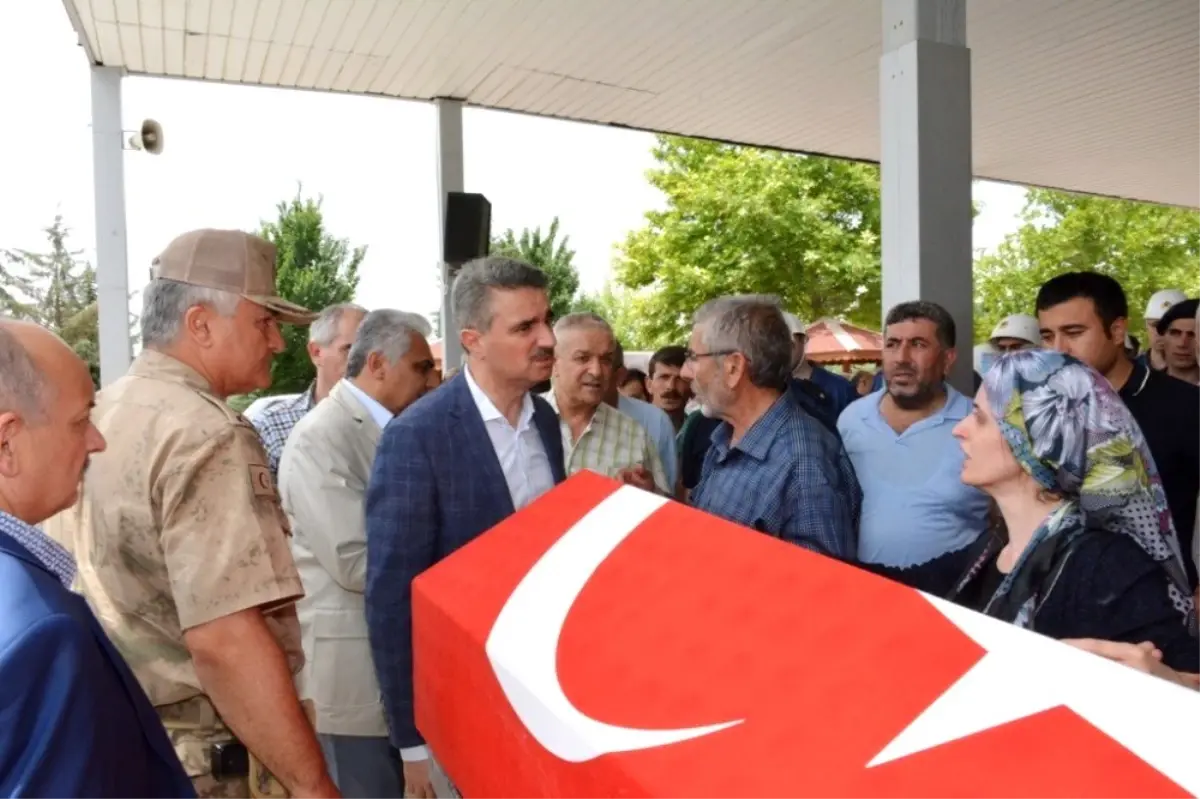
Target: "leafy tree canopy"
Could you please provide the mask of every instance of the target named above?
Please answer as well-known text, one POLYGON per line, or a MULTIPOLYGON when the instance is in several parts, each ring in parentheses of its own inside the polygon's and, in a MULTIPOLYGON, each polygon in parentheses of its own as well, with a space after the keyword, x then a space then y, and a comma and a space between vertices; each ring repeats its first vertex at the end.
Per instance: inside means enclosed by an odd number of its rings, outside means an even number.
MULTIPOLYGON (((320 199, 303 198, 298 190, 295 198, 277 205, 277 220, 261 223, 260 235, 277 246, 277 289, 282 297, 314 311, 339 303, 353 301, 359 280, 359 268, 365 256, 366 247, 352 247, 347 240, 334 237, 325 229, 320 199)), ((271 394, 302 392, 315 377, 315 370, 307 352, 308 328, 284 325, 285 351, 276 357, 272 369, 271 394)))
POLYGON ((876 166, 670 136, 659 136, 653 154, 659 165, 648 172, 648 180, 666 196, 666 210, 647 212, 645 227, 628 235, 614 267, 618 287, 633 293, 623 298, 637 311, 638 327, 619 332, 642 348, 681 342, 687 336, 693 311, 710 298, 726 294, 763 293, 778 295, 789 309, 809 319, 829 315, 876 327, 880 318, 880 209, 878 170, 876 166))
POLYGON ((1014 313, 1034 314, 1037 289, 1053 276, 1070 271, 1095 271, 1110 275, 1121 283, 1129 300, 1131 333, 1142 337, 1144 328, 1143 312, 1151 294, 1163 288, 1178 288, 1195 297, 1200 287, 1200 213, 1184 209, 1041 189, 1029 190, 1019 229, 1006 237, 995 252, 977 258, 974 270, 976 339, 982 342, 1001 318, 1014 313))
POLYGON ((569 235, 558 241, 559 219, 555 216, 544 236, 540 226, 532 230, 525 228, 518 237, 512 228, 505 230, 501 235, 493 237, 491 244, 491 253, 518 259, 534 265, 543 270, 547 274, 550 303, 555 319, 565 315, 574 310, 579 286, 579 275, 573 263, 576 252, 569 247, 569 235))
POLYGON ((625 351, 657 350, 657 333, 648 322, 651 318, 648 306, 652 295, 650 291, 626 289, 610 281, 601 291, 582 295, 576 304, 575 311, 591 311, 608 320, 625 351))

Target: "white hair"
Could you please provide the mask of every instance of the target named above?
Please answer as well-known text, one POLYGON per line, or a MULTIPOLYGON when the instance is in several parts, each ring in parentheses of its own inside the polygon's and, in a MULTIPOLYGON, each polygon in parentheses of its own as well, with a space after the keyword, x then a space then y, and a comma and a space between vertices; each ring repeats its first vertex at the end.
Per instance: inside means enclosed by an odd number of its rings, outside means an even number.
POLYGON ((356 337, 348 356, 345 375, 350 378, 358 377, 365 367, 370 353, 379 352, 391 365, 397 363, 411 348, 414 335, 427 337, 430 324, 418 314, 391 309, 381 309, 369 312, 359 327, 356 337))
POLYGON ((610 324, 600 315, 590 312, 577 312, 561 317, 554 326, 554 332, 557 340, 561 340, 568 332, 582 328, 595 328, 605 331, 615 344, 616 338, 610 324))
POLYGON ((164 278, 157 278, 150 281, 143 293, 143 309, 141 317, 141 340, 145 347, 166 347, 174 343, 178 337, 182 321, 187 310, 195 305, 207 305, 222 317, 230 317, 236 312, 241 296, 230 292, 192 285, 164 278))
POLYGON ((346 313, 353 312, 366 316, 367 312, 365 308, 353 303, 340 303, 326 307, 312 323, 309 330, 309 341, 322 346, 330 346, 337 336, 339 324, 346 313))
POLYGON ((748 360, 747 376, 754 386, 786 390, 793 366, 793 354, 791 333, 777 298, 770 295, 731 295, 710 300, 697 310, 694 317, 694 324, 701 329, 701 340, 711 353, 740 353, 748 360))

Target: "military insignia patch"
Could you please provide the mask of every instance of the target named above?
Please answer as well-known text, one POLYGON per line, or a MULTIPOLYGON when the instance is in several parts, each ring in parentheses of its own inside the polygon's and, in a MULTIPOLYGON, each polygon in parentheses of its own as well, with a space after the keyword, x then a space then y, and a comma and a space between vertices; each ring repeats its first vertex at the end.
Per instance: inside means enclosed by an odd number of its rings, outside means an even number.
POLYGON ((251 464, 249 467, 249 474, 253 492, 255 496, 272 497, 276 496, 275 486, 268 467, 260 465, 251 464))

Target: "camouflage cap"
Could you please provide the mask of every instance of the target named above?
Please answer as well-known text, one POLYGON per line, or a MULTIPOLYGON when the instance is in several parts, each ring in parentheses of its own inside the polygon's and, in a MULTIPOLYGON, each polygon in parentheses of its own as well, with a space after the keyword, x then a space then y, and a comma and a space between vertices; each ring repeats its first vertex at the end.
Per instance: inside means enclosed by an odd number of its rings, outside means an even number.
POLYGON ((202 229, 182 234, 172 241, 163 252, 152 261, 151 278, 171 280, 197 286, 230 292, 271 310, 281 322, 306 326, 316 318, 316 314, 279 296, 276 287, 276 247, 265 239, 237 230, 202 229))

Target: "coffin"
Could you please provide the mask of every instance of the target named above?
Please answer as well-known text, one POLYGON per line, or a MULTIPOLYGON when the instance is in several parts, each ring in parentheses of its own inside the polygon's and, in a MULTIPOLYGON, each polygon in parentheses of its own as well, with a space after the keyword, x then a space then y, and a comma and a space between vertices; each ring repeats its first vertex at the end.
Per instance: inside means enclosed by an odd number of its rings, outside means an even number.
POLYGON ((582 472, 417 578, 413 586, 416 712, 418 727, 463 796, 849 796, 1162 797, 1195 795, 1200 789, 1200 694, 922 594, 855 568, 590 473, 582 472))

